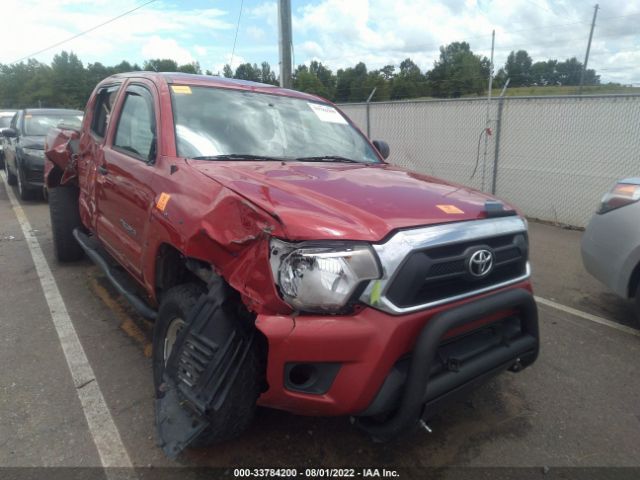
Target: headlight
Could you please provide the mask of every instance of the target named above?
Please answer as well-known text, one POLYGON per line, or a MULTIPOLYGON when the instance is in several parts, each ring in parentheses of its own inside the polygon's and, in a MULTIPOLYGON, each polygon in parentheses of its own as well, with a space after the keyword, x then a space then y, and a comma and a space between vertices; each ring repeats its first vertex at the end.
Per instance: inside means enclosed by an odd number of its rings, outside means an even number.
POLYGON ((280 290, 285 301, 296 310, 326 312, 336 311, 344 307, 361 283, 381 276, 375 255, 371 247, 364 245, 311 244, 307 242, 298 245, 272 239, 270 249, 270 261, 274 279, 280 290))
POLYGON ((602 214, 610 211, 636 202, 640 200, 640 179, 627 179, 620 181, 613 187, 611 191, 605 194, 597 211, 597 213, 602 214))
POLYGON ((23 147, 23 153, 30 156, 44 158, 44 150, 39 149, 27 148, 23 147))

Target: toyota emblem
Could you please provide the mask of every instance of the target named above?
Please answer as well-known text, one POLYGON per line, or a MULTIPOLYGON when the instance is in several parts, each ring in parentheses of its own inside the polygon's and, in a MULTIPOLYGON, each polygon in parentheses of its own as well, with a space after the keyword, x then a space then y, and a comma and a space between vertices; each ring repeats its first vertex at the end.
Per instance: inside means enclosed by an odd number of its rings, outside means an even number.
POLYGON ((486 249, 482 249, 474 252, 469 259, 468 266, 469 273, 474 277, 479 278, 484 277, 490 273, 493 267, 494 256, 492 252, 486 249))

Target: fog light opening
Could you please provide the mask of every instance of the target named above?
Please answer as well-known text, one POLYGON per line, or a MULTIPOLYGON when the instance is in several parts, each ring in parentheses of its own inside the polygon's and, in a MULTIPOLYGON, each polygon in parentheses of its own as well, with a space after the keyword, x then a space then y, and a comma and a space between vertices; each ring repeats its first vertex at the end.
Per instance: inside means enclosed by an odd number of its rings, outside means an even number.
POLYGON ((291 384, 299 388, 305 387, 311 384, 316 380, 317 376, 317 371, 314 365, 308 364, 297 364, 290 369, 289 374, 289 380, 291 384))

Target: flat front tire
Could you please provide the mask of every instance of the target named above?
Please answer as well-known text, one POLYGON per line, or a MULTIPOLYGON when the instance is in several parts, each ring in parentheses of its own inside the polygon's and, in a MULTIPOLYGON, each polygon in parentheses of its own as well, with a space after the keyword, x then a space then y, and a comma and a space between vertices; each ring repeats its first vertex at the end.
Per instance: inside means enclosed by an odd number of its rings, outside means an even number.
MULTIPOLYGON (((260 392, 259 357, 254 347, 248 354, 243 368, 233 382, 225 401, 218 411, 208 414, 207 419, 210 425, 190 444, 194 447, 203 447, 239 436, 251 424, 256 408, 256 401, 260 392)), ((182 328, 188 325, 190 313, 200 296, 205 293, 204 287, 193 282, 170 288, 162 298, 153 333, 153 371, 156 394, 158 398, 163 395, 162 388, 164 369, 174 343, 182 328)))
POLYGON ((73 186, 58 186, 49 190, 49 206, 55 258, 60 262, 69 262, 78 260, 82 258, 84 254, 82 248, 73 235, 73 229, 82 227, 80 216, 78 199, 79 195, 78 189, 73 186))

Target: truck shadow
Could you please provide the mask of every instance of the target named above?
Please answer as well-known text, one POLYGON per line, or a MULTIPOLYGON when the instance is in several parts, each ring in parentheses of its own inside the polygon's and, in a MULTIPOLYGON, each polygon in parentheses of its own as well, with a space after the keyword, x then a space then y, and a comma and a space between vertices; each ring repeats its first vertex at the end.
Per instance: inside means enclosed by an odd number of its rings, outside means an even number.
POLYGON ((347 418, 324 418, 304 417, 267 409, 260 409, 251 429, 240 438, 211 448, 189 450, 181 458, 180 462, 190 466, 219 466, 315 468, 324 466, 337 467, 435 467, 467 464, 477 456, 485 443, 493 442, 498 437, 524 437, 531 428, 529 418, 532 413, 522 396, 518 393, 508 373, 474 391, 466 400, 454 402, 429 422, 434 433, 417 430, 390 443, 378 444, 352 426, 347 418))

